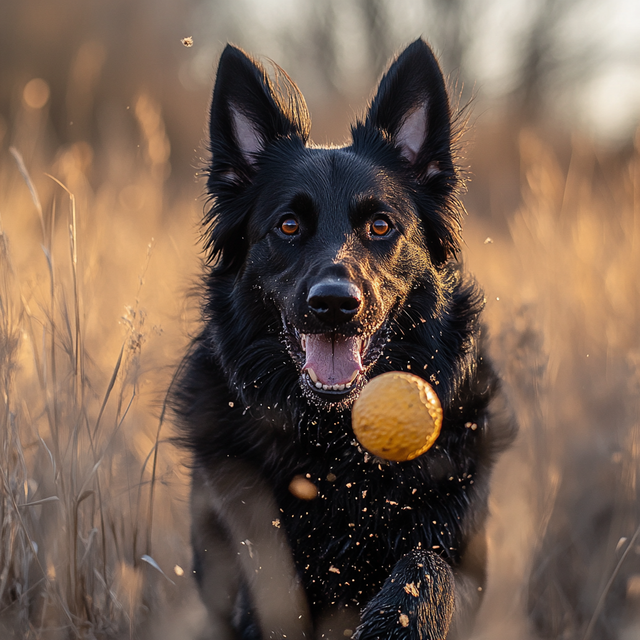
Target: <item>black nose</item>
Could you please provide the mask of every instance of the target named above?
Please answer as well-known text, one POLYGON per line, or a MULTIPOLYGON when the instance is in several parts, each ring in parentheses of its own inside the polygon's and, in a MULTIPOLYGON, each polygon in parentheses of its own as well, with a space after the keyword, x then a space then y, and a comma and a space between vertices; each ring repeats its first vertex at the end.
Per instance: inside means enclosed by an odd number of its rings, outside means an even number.
POLYGON ((312 286, 308 295, 307 302, 310 309, 317 318, 328 324, 336 325, 346 322, 356 315, 361 305, 362 295, 360 289, 354 284, 348 281, 337 279, 326 279, 312 286))

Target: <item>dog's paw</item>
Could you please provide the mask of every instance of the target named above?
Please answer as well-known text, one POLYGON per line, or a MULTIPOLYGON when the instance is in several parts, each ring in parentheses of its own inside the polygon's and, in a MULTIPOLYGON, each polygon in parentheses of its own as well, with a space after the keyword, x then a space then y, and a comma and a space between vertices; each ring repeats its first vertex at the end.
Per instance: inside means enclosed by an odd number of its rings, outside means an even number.
POLYGON ((447 636, 454 608, 454 581, 451 569, 442 559, 430 552, 416 550, 401 559, 379 593, 372 599, 362 612, 362 620, 352 640, 444 640, 447 636))

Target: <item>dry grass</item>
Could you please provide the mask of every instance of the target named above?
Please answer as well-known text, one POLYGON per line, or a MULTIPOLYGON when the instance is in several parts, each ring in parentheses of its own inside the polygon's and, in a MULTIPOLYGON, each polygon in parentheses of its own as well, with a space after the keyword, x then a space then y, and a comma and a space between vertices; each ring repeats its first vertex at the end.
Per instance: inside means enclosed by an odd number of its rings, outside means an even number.
MULTIPOLYGON (((202 610, 192 603, 185 499, 187 482, 177 454, 165 441, 171 429, 160 421, 163 395, 192 325, 183 297, 197 268, 194 249, 197 187, 170 205, 162 201, 170 148, 158 104, 141 95, 130 115, 136 140, 114 131, 109 148, 92 150, 85 142, 48 152, 42 141, 47 121, 43 111, 25 107, 11 129, 13 144, 24 157, 23 176, 14 157, 3 152, 0 164, 0 635, 18 638, 194 638, 202 610)), ((640 253, 640 153, 615 172, 602 165, 597 152, 576 138, 569 170, 562 170, 551 149, 530 133, 521 134, 523 207, 509 219, 509 233, 496 233, 487 217, 469 216, 466 262, 486 288, 494 354, 523 427, 520 440, 498 466, 493 497, 491 583, 477 638, 637 638, 640 571, 637 539, 638 513, 640 350, 640 253)))
MULTIPOLYGON (((124 183, 99 184, 94 192, 88 181, 92 150, 82 144, 59 150, 51 167, 29 171, 26 165, 37 165, 42 156, 38 147, 26 163, 17 149, 2 159, 0 250, 0 295, 1 453, 0 624, 16 638, 137 637, 160 619, 159 602, 179 598, 185 578, 181 567, 189 567, 185 521, 185 479, 173 448, 165 443, 170 427, 162 423, 162 398, 175 362, 184 347, 186 310, 173 293, 184 287, 194 266, 192 252, 179 252, 174 236, 177 221, 164 221, 161 195, 168 154, 158 107, 142 96, 135 107, 143 158, 132 158, 136 144, 120 160, 134 167, 124 183), (153 231, 163 233, 154 241, 153 231)), ((190 205, 181 217, 183 238, 192 233, 190 205)), ((16 136, 29 149, 29 128, 19 126, 16 136)), ((37 124, 38 112, 25 110, 23 117, 37 124)))
POLYGON ((636 279, 640 269, 640 165, 638 147, 629 161, 615 167, 600 160, 598 152, 576 136, 568 170, 562 170, 552 149, 525 131, 520 138, 523 205, 509 222, 509 235, 485 244, 486 230, 473 223, 468 236, 470 265, 485 285, 488 299, 487 320, 494 336, 493 349, 523 429, 517 447, 500 465, 494 495, 494 579, 503 604, 511 600, 509 611, 501 613, 489 606, 486 615, 500 616, 505 638, 517 623, 522 635, 576 639, 638 637, 638 583, 640 567, 636 534, 640 519, 637 477, 640 470, 639 417, 640 293, 636 279))

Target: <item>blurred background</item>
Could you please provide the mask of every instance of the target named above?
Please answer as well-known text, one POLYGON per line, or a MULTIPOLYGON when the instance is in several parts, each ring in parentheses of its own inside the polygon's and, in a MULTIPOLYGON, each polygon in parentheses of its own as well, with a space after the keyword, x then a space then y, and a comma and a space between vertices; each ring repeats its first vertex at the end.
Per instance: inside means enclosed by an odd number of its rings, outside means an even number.
POLYGON ((637 639, 640 635, 640 293, 636 277, 640 269, 640 4, 628 0, 217 0, 1 0, 0 19, 0 636, 14 638, 206 638, 204 615, 189 578, 187 462, 169 441, 171 428, 162 403, 173 372, 197 326, 198 299, 192 295, 199 271, 199 220, 204 204, 201 170, 206 162, 206 117, 218 57, 227 41, 282 65, 302 89, 311 110, 315 143, 346 141, 349 123, 363 110, 390 56, 422 35, 437 52, 457 108, 469 107, 469 126, 462 141, 460 163, 467 176, 465 263, 485 287, 492 350, 522 427, 516 446, 498 462, 491 501, 489 586, 475 638, 637 639))

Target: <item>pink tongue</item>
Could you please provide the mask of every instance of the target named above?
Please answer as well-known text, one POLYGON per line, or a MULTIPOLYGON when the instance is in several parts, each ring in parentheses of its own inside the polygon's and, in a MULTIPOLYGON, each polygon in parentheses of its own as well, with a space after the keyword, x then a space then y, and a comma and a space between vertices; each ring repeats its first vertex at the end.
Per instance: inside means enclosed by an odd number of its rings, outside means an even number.
POLYGON ((335 336, 320 334, 307 334, 306 339, 306 360, 303 370, 313 369, 320 383, 328 385, 345 384, 351 381, 355 372, 362 371, 362 365, 360 355, 361 340, 356 337, 335 336))

